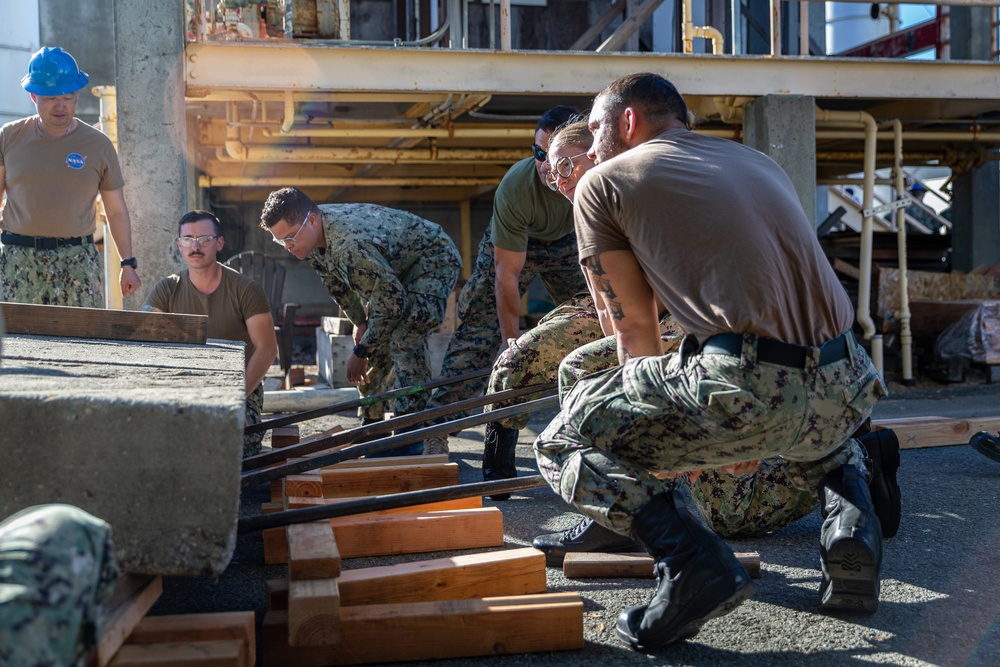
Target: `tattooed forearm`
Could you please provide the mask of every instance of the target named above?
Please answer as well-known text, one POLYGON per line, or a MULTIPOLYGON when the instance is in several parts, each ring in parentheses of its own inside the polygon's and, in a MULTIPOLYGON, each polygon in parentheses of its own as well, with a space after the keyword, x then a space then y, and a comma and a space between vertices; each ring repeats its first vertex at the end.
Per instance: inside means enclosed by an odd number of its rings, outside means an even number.
POLYGON ((619 321, 624 318, 624 312, 621 303, 617 301, 618 296, 612 286, 609 280, 605 277, 606 273, 601 265, 599 255, 595 255, 587 258, 582 263, 590 273, 593 286, 600 294, 605 302, 608 312, 613 320, 619 321))

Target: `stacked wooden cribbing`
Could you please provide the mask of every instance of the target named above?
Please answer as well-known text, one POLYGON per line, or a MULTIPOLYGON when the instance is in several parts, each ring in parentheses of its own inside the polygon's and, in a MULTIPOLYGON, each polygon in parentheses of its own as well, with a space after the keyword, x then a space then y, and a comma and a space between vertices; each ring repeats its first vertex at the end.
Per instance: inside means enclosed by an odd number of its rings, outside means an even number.
MULTIPOLYGON (((497 508, 482 508, 482 498, 476 497, 332 519, 263 531, 267 563, 289 562, 289 579, 268 582, 268 609, 262 631, 264 665, 348 665, 574 649, 583 648, 583 606, 578 594, 546 594, 545 555, 532 548, 494 551, 385 566, 340 571, 342 558, 496 547, 504 545, 502 515, 497 508)), ((273 496, 268 511, 342 502, 351 498, 457 485, 458 466, 439 455, 348 461, 309 474, 289 476, 282 481, 280 498, 273 496)))
POLYGON ((161 578, 123 574, 108 605, 109 613, 101 639, 89 665, 94 667, 253 667, 256 661, 254 612, 238 612, 161 616, 145 616, 162 592, 161 578))

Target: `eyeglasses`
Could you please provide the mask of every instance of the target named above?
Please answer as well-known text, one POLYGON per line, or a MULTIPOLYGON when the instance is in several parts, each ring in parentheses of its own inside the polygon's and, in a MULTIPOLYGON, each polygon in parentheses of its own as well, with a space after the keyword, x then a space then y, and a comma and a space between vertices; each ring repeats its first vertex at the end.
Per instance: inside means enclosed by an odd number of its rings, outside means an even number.
POLYGON ((547 159, 547 152, 539 147, 538 145, 533 143, 531 149, 534 157, 536 161, 543 162, 547 159))
POLYGON ((588 151, 584 151, 580 153, 572 156, 565 156, 558 159, 555 165, 555 173, 562 178, 569 178, 572 174, 575 168, 573 160, 587 155, 588 151))
POLYGON ((305 226, 311 212, 307 213, 307 214, 299 228, 293 236, 280 239, 272 237, 272 240, 276 243, 286 248, 295 244, 296 242, 296 238, 305 226))
POLYGON ((177 240, 182 247, 189 248, 195 245, 201 247, 205 247, 211 244, 218 237, 210 235, 197 236, 199 237, 186 236, 178 237, 177 240))

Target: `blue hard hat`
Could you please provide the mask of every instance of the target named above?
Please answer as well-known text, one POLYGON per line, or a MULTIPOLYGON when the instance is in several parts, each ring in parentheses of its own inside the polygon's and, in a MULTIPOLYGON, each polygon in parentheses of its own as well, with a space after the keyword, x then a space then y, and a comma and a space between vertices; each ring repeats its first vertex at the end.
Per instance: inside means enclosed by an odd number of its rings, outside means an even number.
POLYGON ((63 95, 75 92, 87 85, 90 79, 88 74, 80 70, 74 58, 60 47, 44 47, 32 55, 28 67, 28 72, 21 80, 22 87, 27 91, 36 95, 49 96, 63 95))
POLYGON ((925 187, 919 183, 914 183, 909 189, 910 192, 925 192, 927 191, 925 187))

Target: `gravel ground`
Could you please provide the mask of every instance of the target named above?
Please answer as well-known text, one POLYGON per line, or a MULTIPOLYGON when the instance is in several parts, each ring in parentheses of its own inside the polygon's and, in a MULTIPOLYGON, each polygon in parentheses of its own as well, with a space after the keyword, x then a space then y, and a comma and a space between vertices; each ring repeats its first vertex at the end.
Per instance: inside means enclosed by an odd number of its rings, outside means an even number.
MULTIPOLYGON (((996 553, 1000 544, 1000 524, 995 517, 1000 498, 1000 466, 965 446, 903 451, 899 479, 903 495, 903 517, 898 537, 885 543, 880 609, 872 616, 821 613, 818 608, 818 511, 783 529, 759 538, 730 542, 736 551, 759 551, 763 568, 754 597, 728 616, 707 623, 697 637, 649 655, 629 649, 614 636, 615 619, 622 608, 645 603, 652 591, 653 580, 567 580, 558 569, 547 569, 549 592, 578 592, 584 600, 585 648, 579 651, 414 663, 445 667, 473 665, 565 665, 596 664, 635 665, 863 665, 1000 665, 1000 579, 995 576, 996 553)), ((152 612, 157 614, 255 609, 260 623, 265 609, 263 580, 285 576, 285 566, 264 566, 261 536, 240 536, 231 566, 217 579, 166 577, 163 596, 152 612)), ((877 406, 875 418, 930 416, 974 417, 1000 416, 1000 386, 983 384, 948 386, 925 383, 915 387, 891 386, 892 396, 877 406)), ((528 545, 535 535, 571 526, 579 516, 548 489, 535 489, 501 503, 483 501, 504 511, 506 549, 528 545)), ((481 426, 451 440, 452 460, 459 463, 461 482, 480 481, 483 431, 481 426)), ((519 438, 518 465, 521 475, 536 473, 530 444, 551 418, 551 413, 537 413, 519 438)), ((331 416, 302 425, 303 438, 338 424, 357 425, 354 417, 331 416)), ((256 515, 268 492, 263 486, 243 493, 242 515, 256 515)), ((345 569, 442 556, 438 553, 391 558, 347 560, 345 569)))

